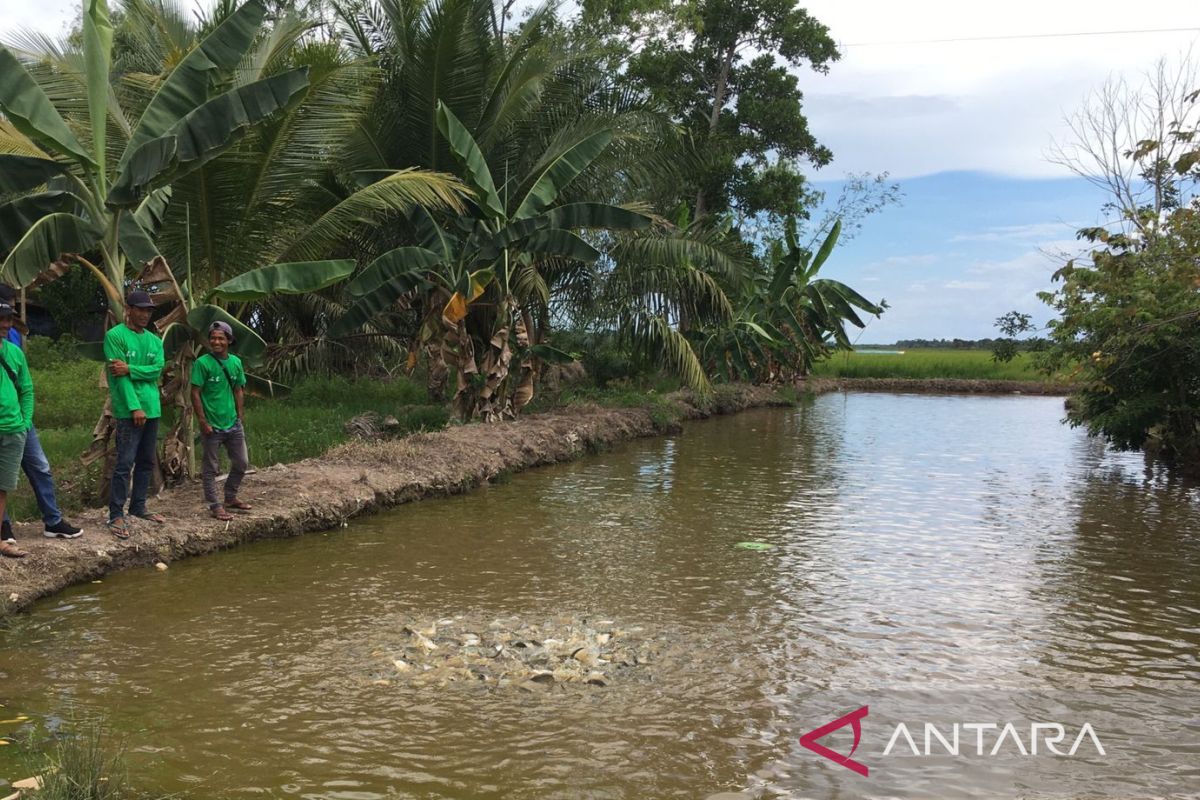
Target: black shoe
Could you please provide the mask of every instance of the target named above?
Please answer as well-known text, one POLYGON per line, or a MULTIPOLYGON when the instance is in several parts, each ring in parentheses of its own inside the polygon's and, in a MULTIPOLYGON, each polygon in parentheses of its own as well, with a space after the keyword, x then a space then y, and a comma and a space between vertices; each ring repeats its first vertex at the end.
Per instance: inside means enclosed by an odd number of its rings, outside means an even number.
POLYGON ((10 540, 14 538, 14 534, 10 520, 4 519, 0 525, 0 538, 10 540))
POLYGON ((44 536, 47 538, 72 539, 79 538, 82 534, 82 529, 74 526, 67 522, 64 518, 54 525, 45 527, 44 536))

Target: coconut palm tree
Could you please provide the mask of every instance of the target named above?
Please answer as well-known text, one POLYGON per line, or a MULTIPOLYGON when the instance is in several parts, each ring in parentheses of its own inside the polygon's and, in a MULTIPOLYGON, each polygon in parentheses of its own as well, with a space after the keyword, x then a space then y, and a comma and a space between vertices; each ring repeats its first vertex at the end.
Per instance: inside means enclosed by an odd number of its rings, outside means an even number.
MULTIPOLYGON (((399 298, 416 324, 414 353, 426 353, 435 382, 446 365, 455 370, 455 399, 462 415, 500 416, 519 409, 530 398, 539 361, 562 356, 545 345, 552 312, 593 276, 613 277, 606 314, 624 301, 684 299, 683 308, 723 307, 718 286, 690 266, 708 257, 701 237, 667 235, 665 221, 653 232, 648 208, 629 201, 685 162, 664 116, 647 107, 644 100, 617 89, 601 52, 560 35, 550 9, 537 9, 513 35, 499 38, 491 22, 491 4, 480 0, 367 0, 342 11, 348 41, 361 53, 375 53, 384 77, 375 107, 356 136, 355 167, 365 173, 410 165, 453 170, 475 191, 466 215, 456 219, 420 214, 376 235, 377 259, 349 287, 355 303, 329 334, 344 334, 370 320, 382 326, 399 298), (626 238, 622 233, 640 229, 645 234, 626 238)), ((689 344, 663 314, 647 315, 642 308, 620 317, 639 344, 658 351, 696 387, 707 385, 689 344)), ((576 314, 594 315, 598 305, 573 304, 576 314)))

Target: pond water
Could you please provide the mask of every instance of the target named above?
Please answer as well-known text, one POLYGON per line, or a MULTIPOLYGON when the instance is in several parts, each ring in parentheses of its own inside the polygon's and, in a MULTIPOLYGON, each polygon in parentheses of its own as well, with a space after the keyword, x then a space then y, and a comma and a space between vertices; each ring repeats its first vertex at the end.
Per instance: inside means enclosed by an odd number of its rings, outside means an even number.
MULTIPOLYGON (((1177 797, 1200 788, 1200 491, 1061 425, 1061 398, 830 394, 795 409, 755 411, 690 425, 681 436, 640 441, 575 463, 525 473, 471 495, 410 505, 327 534, 250 545, 170 567, 121 573, 49 598, 0 632, 0 703, 8 720, 22 714, 52 728, 66 715, 101 711, 126 738, 137 786, 197 798, 375 798, 930 797, 1177 797), (411 658, 416 628, 438 622, 489 641, 515 630, 553 640, 559 631, 606 630, 641 654, 634 664, 598 663, 606 684, 427 678, 421 664, 402 672, 393 662, 411 658), (805 733, 857 710, 862 738, 853 756, 867 776, 799 744, 805 733), (1057 754, 1036 736, 1034 724, 1064 726, 1057 754)), ((837 753, 851 753, 854 726, 846 724, 819 741, 837 753)), ((15 746, 0 748, 0 776, 22 777, 15 746)), ((452 648, 444 642, 423 655, 432 662, 452 648)))

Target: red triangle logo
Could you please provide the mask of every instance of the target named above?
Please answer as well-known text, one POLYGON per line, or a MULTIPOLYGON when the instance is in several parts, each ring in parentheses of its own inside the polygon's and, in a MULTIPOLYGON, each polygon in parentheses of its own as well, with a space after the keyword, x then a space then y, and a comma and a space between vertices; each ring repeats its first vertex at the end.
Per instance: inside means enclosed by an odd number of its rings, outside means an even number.
POLYGON ((851 759, 860 744, 861 736, 861 720, 868 715, 868 706, 864 706, 801 736, 799 741, 802 746, 836 763, 840 764, 865 777, 869 775, 869 767, 851 759), (854 743, 849 754, 843 755, 817 742, 817 740, 847 725, 851 725, 854 736, 854 743))

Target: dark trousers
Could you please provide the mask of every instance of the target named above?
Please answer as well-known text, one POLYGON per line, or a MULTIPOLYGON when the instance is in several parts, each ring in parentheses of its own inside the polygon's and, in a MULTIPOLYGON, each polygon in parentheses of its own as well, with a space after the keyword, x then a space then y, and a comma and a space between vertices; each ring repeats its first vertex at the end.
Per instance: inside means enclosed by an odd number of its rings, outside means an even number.
POLYGON ((202 479, 205 499, 211 509, 224 504, 218 498, 216 487, 216 477, 218 473, 220 448, 224 445, 230 460, 230 470, 223 489, 225 503, 237 499, 237 493, 248 466, 248 454, 243 426, 239 420, 232 429, 222 431, 214 429, 210 435, 201 434, 203 452, 202 479))
POLYGON ((117 463, 112 476, 108 519, 112 521, 123 517, 126 500, 129 496, 129 513, 134 516, 143 516, 146 512, 146 498, 155 464, 155 457, 159 419, 147 419, 141 427, 134 425, 132 419, 116 419, 116 432, 117 463), (131 471, 132 475, 132 497, 129 491, 131 471))

